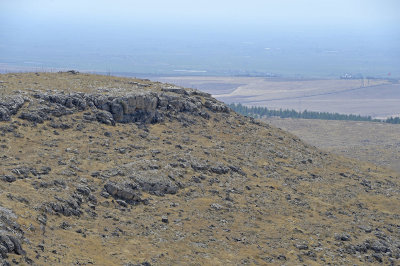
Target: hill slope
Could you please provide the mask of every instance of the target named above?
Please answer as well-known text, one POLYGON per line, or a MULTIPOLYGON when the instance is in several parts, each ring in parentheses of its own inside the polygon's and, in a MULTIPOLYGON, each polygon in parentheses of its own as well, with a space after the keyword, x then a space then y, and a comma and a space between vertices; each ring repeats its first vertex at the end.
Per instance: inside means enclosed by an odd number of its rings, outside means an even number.
POLYGON ((348 157, 370 162, 400 172, 400 124, 378 123, 374 123, 357 121, 342 121, 302 119, 284 119, 273 117, 263 118, 263 121, 283 129, 296 135, 306 142, 324 150, 348 157))
POLYGON ((400 183, 397 174, 365 164, 324 153, 304 143, 289 133, 231 112, 225 105, 201 92, 143 80, 69 73, 45 74, 28 73, 0 75, 3 94, 0 103, 1 180, 0 210, 3 223, 0 241, 0 252, 7 261, 34 263, 39 265, 60 264, 130 265, 142 263, 159 264, 300 264, 398 263, 400 256, 400 183))

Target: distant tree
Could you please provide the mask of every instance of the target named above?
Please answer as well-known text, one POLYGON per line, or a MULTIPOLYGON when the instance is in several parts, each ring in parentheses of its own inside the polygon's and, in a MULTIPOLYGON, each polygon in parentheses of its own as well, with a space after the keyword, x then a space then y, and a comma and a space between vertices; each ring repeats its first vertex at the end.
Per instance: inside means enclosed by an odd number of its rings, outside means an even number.
POLYGON ((400 124, 400 117, 391 117, 385 120, 386 123, 396 124, 400 124))
POLYGON ((350 114, 344 114, 324 112, 316 112, 304 110, 305 111, 299 112, 293 109, 291 110, 287 109, 271 110, 266 107, 262 107, 250 106, 252 107, 245 106, 239 103, 237 104, 233 103, 228 105, 231 109, 243 115, 253 117, 255 118, 268 117, 292 118, 314 119, 331 120, 336 120, 359 121, 384 122, 394 124, 400 124, 400 117, 391 117, 385 120, 374 119, 370 116, 365 116, 350 114))

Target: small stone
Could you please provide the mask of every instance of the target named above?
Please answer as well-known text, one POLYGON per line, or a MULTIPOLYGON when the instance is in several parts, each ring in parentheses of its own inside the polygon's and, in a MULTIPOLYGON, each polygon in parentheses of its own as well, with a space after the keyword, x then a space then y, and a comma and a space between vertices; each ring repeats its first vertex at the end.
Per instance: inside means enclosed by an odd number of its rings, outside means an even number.
POLYGON ((225 166, 213 166, 215 167, 211 167, 211 171, 214 173, 219 174, 225 174, 229 172, 230 168, 225 166))
POLYGON ((336 240, 345 241, 349 241, 351 240, 351 236, 349 234, 343 233, 341 234, 335 234, 335 238, 336 240))
POLYGON ((42 215, 38 216, 37 220, 42 224, 45 225, 47 224, 47 217, 45 215, 42 215))
POLYGON ((70 226, 71 225, 67 222, 65 221, 61 223, 60 228, 61 228, 65 230, 69 228, 70 226))
POLYGON ((373 258, 375 258, 375 260, 381 263, 383 262, 382 255, 377 253, 373 253, 375 254, 372 254, 373 258))
POLYGON ((119 199, 115 201, 121 206, 126 208, 127 206, 128 208, 128 204, 123 200, 119 200, 119 199))
POLYGON ((300 250, 307 250, 308 249, 308 245, 303 243, 301 244, 295 244, 295 247, 300 250))
POLYGON ((88 196, 89 195, 91 191, 89 187, 85 186, 78 186, 76 190, 77 190, 78 193, 84 195, 84 196, 88 196))
POLYGON ((14 176, 9 175, 5 175, 1 177, 1 181, 2 179, 3 181, 11 183, 16 181, 16 177, 14 176))
POLYGON ((372 232, 372 228, 368 226, 359 226, 360 229, 367 233, 371 233, 372 232))
POLYGON ((45 249, 44 245, 42 244, 37 245, 37 247, 43 252, 45 249))
POLYGON ((217 203, 214 203, 210 205, 211 208, 216 210, 220 210, 224 207, 223 206, 217 203))
POLYGON ((201 182, 200 178, 199 178, 195 176, 192 177, 193 182, 197 183, 201 183, 201 182))
POLYGON ((105 198, 109 198, 110 196, 110 194, 108 192, 104 191, 103 190, 100 194, 100 196, 104 197, 105 198))

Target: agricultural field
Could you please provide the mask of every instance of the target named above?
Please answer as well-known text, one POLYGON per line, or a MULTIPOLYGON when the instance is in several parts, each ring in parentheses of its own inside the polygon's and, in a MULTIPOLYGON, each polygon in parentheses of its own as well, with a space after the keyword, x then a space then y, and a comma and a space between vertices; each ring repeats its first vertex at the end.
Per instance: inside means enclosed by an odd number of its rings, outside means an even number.
POLYGON ((210 93, 216 98, 226 103, 240 103, 249 106, 263 106, 272 109, 294 109, 298 111, 308 110, 311 111, 328 112, 348 114, 359 114, 363 116, 371 116, 374 118, 384 118, 400 114, 399 106, 400 98, 400 85, 395 80, 371 79, 353 79, 349 80, 343 79, 289 79, 254 77, 165 77, 156 79, 160 81, 172 83, 185 87, 195 88, 210 93))

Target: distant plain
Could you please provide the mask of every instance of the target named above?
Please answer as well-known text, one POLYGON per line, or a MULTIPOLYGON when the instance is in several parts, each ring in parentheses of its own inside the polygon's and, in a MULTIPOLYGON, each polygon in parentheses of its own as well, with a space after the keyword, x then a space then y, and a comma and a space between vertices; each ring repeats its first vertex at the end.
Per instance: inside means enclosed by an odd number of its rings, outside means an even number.
POLYGON ((240 103, 250 106, 263 106, 272 109, 294 109, 298 111, 302 111, 307 110, 311 111, 340 113, 347 114, 359 114, 363 116, 371 116, 374 118, 382 118, 399 115, 400 113, 399 105, 400 99, 400 85, 391 81, 383 79, 354 79, 350 80, 342 79, 289 79, 254 77, 160 77, 155 79, 159 81, 173 83, 185 87, 190 87, 199 89, 210 93, 218 99, 227 103, 240 103))

